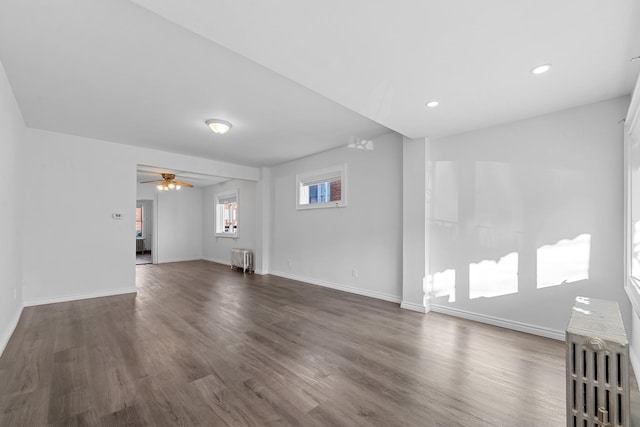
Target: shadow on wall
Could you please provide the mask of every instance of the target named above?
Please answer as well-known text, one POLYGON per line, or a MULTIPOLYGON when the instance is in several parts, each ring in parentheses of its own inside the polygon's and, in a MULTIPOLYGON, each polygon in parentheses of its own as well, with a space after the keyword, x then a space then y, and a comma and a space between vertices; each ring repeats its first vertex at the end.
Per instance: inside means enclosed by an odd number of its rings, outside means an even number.
POLYGON ((567 286, 588 280, 590 271, 592 232, 595 220, 593 210, 588 206, 590 199, 588 178, 580 170, 537 169, 534 174, 530 174, 530 166, 488 161, 434 161, 431 166, 431 205, 430 238, 431 250, 429 283, 430 295, 435 304, 470 303, 474 300, 521 293, 531 294, 546 288, 567 286))

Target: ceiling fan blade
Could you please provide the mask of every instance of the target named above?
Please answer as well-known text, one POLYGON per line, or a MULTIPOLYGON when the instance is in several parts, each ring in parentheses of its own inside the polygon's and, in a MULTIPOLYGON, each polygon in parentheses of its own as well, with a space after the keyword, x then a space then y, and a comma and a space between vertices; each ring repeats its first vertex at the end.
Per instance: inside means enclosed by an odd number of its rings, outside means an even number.
POLYGON ((149 181, 143 181, 138 183, 147 183, 160 182, 164 182, 164 180, 153 180, 149 181))
POLYGON ((179 185, 192 188, 193 186, 194 185, 184 182, 178 181, 174 181, 175 184, 179 184, 179 185))

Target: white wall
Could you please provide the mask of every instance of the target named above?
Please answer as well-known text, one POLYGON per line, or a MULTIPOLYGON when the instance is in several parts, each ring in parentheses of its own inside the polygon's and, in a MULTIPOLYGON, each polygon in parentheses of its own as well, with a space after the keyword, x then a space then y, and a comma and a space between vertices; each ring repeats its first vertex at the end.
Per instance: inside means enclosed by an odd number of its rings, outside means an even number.
POLYGON ((102 294, 135 292, 135 245, 136 163, 119 149, 123 146, 66 135, 28 129, 27 134, 25 174, 26 178, 25 222, 30 225, 25 230, 25 255, 24 265, 25 303, 29 305, 102 294), (113 213, 124 213, 124 219, 116 220, 111 217, 113 213))
POLYGON ((189 260, 202 259, 203 225, 203 190, 199 188, 186 188, 178 191, 158 192, 157 199, 157 263, 186 261, 189 260))
MULTIPOLYGON (((204 216, 203 255, 205 259, 229 265, 231 248, 240 248, 251 249, 255 253, 261 249, 256 247, 256 181, 231 180, 212 186, 206 187, 204 191, 204 216), (220 237, 215 237, 215 194, 233 190, 238 190, 238 211, 238 227, 239 231, 238 238, 220 237)), ((261 270, 258 265, 253 265, 257 272, 261 270)))
POLYGON ((427 270, 427 231, 426 210, 427 206, 426 191, 426 177, 427 141, 423 139, 415 139, 403 138, 403 165, 402 169, 403 177, 402 188, 403 194, 402 203, 403 235, 402 240, 403 286, 401 307, 406 309, 426 313, 424 283, 427 270))
POLYGON ((256 251, 254 255, 254 261, 257 274, 269 274, 270 270, 271 234, 271 216, 272 212, 271 187, 271 169, 266 168, 261 168, 260 179, 256 184, 256 208, 255 212, 256 220, 256 230, 255 239, 256 251))
POLYGON ((137 191, 136 192, 137 196, 136 196, 138 200, 155 200, 157 191, 156 185, 147 183, 148 184, 143 184, 137 183, 136 187, 137 191))
POLYGON ((271 274, 287 277, 399 302, 402 291, 402 137, 393 132, 374 139, 374 150, 363 150, 344 147, 277 166, 270 170, 271 192, 271 243, 270 260, 271 274), (347 164, 348 207, 296 211, 295 193, 296 189, 296 174, 334 166, 343 163, 347 164), (352 277, 352 268, 358 269, 358 277, 352 277))
POLYGON ((0 62, 0 183, 0 199, 2 207, 0 212, 0 355, 1 355, 18 321, 22 306, 22 254, 23 220, 22 202, 25 192, 23 180, 23 152, 25 129, 23 118, 9 83, 2 64, 0 62))
MULTIPOLYGON (((259 179, 259 169, 218 162, 181 155, 40 130, 26 129, 24 184, 19 188, 27 195, 24 206, 24 222, 29 225, 24 232, 25 257, 23 265, 24 299, 27 305, 128 292, 135 292, 135 237, 136 172, 138 164, 148 165, 212 175, 222 175, 234 178, 259 179), (126 214, 123 220, 113 220, 110 215, 117 212, 126 214)), ((182 213, 180 205, 174 206, 171 215, 188 218, 180 237, 188 237, 192 234, 201 234, 202 193, 194 192, 186 203, 192 207, 200 203, 198 207, 182 213)), ((197 252, 191 248, 173 244, 184 250, 177 257, 193 257, 201 254, 201 243, 195 235, 197 252)), ((165 261, 177 255, 169 249, 165 254, 165 261)), ((174 242, 170 237, 165 242, 174 242)))
POLYGON ((625 97, 517 122, 433 141, 431 147, 433 186, 430 234, 431 272, 437 296, 432 300, 434 309, 484 320, 505 319, 509 325, 560 338, 566 326, 574 299, 578 295, 618 301, 628 330, 631 321, 629 304, 623 290, 622 252, 623 186, 623 128, 619 122, 625 115, 630 100, 625 97), (539 281, 551 276, 553 286, 539 287, 539 281), (454 290, 446 291, 446 281, 456 285, 454 290), (487 296, 470 298, 471 294, 487 296), (487 292, 502 294, 491 296, 487 292))

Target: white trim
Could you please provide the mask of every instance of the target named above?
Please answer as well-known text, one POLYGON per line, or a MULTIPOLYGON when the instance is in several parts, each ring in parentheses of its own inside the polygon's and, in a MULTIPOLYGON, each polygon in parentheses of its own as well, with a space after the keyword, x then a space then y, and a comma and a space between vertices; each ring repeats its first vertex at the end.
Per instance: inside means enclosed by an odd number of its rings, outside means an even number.
POLYGON ((624 255, 623 259, 624 277, 625 277, 624 288, 635 312, 640 316, 640 286, 637 285, 640 278, 633 278, 632 258, 633 256, 632 248, 633 238, 633 193, 640 189, 634 189, 632 184, 633 176, 632 150, 634 146, 640 143, 640 131, 637 130, 640 125, 640 78, 636 82, 629 107, 625 119, 623 149, 623 162, 624 194, 623 215, 624 213, 623 229, 624 255))
POLYGON ((559 331, 547 328, 496 317, 467 311, 445 306, 435 304, 431 304, 431 310, 440 313, 475 321, 513 330, 563 341, 565 340, 565 332, 559 331))
MULTIPOLYGON (((228 267, 232 266, 231 265, 229 260, 223 260, 215 258, 203 258, 203 260, 223 265, 228 267)), ((261 275, 265 275, 269 274, 267 270, 265 273, 264 269, 255 269, 253 274, 261 275)))
POLYGON ((375 291, 343 285, 332 282, 292 274, 278 271, 272 271, 270 275, 281 277, 306 283, 325 287, 342 291, 365 296, 396 303, 401 303, 401 297, 375 291))
POLYGON ((631 303, 633 309, 636 315, 640 318, 640 294, 639 290, 640 288, 638 282, 637 284, 637 279, 632 276, 628 276, 625 284, 624 289, 631 303))
POLYGON ((177 258, 159 259, 157 260, 157 264, 161 264, 178 262, 195 261, 204 259, 200 256, 195 256, 197 257, 177 258))
POLYGON ((201 258, 206 261, 207 261, 224 265, 228 267, 232 266, 231 265, 230 260, 225 260, 214 258, 201 258))
POLYGON ((640 385, 640 359, 635 351, 633 346, 629 346, 629 352, 630 360, 636 379, 636 383, 640 385))
POLYGON ((402 301, 400 307, 403 309, 409 310, 421 313, 428 313, 430 310, 430 308, 423 305, 417 304, 410 302, 406 301, 402 301))
POLYGON ((625 124, 628 129, 630 134, 633 134, 638 126, 640 126, 640 77, 636 82, 633 93, 632 92, 631 101, 625 119, 625 124))
POLYGON ((87 299, 111 296, 126 294, 137 294, 137 288, 121 288, 119 289, 114 289, 83 294, 73 294, 56 297, 46 298, 28 301, 23 302, 25 307, 73 301, 87 299))
POLYGON ((24 307, 20 307, 16 314, 12 320, 9 324, 0 341, 0 355, 1 357, 18 324, 24 307))

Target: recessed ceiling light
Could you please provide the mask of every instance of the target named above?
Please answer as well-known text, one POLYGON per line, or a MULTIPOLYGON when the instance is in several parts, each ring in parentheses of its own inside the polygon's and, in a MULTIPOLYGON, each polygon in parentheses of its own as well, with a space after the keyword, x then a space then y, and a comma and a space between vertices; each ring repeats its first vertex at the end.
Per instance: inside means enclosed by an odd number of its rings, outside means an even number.
POLYGON ((434 100, 432 101, 430 101, 425 104, 426 106, 431 108, 435 107, 439 105, 439 102, 434 100))
POLYGON ((229 122, 219 119, 210 119, 205 122, 214 133, 219 134, 224 134, 228 132, 232 126, 229 122))
POLYGON ((531 73, 535 75, 539 75, 545 73, 549 71, 551 67, 551 64, 544 64, 537 66, 530 70, 531 73))

